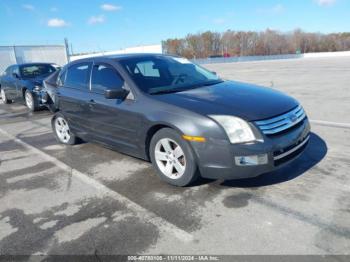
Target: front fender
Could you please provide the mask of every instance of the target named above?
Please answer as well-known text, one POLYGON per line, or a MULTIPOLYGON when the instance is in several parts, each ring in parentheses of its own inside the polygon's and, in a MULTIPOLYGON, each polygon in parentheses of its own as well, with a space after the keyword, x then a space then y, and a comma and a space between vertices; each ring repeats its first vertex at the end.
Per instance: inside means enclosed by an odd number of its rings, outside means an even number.
MULTIPOLYGON (((183 110, 176 111, 165 110, 161 111, 155 111, 150 113, 145 121, 144 126, 146 130, 140 134, 144 145, 146 154, 148 149, 148 143, 150 139, 148 130, 151 130, 155 127, 169 127, 177 131, 182 135, 205 137, 206 141, 204 142, 188 142, 193 150, 197 159, 198 159, 201 151, 210 151, 213 149, 213 145, 220 145, 226 149, 224 150, 229 150, 229 142, 226 135, 222 129, 217 123, 208 117, 197 114, 190 111, 186 112, 183 110)), ((153 135, 152 131, 150 135, 153 135)))
POLYGON ((176 130, 180 133, 184 135, 195 136, 202 136, 208 138, 225 138, 225 135, 220 128, 216 122, 205 116, 200 115, 189 111, 185 113, 184 112, 168 111, 155 111, 148 115, 147 123, 149 123, 148 128, 150 128, 155 125, 163 125, 168 126, 176 130))

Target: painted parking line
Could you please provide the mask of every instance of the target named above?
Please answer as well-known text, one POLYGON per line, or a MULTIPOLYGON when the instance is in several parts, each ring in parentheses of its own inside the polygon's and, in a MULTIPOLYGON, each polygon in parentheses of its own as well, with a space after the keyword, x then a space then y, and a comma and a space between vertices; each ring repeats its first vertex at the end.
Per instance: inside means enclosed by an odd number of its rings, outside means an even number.
POLYGON ((329 121, 317 120, 311 120, 309 121, 313 124, 324 126, 334 127, 345 128, 349 128, 350 130, 350 123, 333 122, 329 121))
POLYGON ((47 154, 39 149, 32 146, 28 144, 20 139, 9 133, 0 128, 0 134, 1 134, 26 148, 30 152, 38 155, 42 157, 46 160, 52 163, 61 169, 71 174, 71 176, 95 188, 105 194, 113 198, 123 204, 128 208, 133 210, 146 221, 147 221, 155 225, 159 230, 173 235, 181 241, 185 242, 189 242, 194 240, 193 235, 187 232, 150 211, 146 209, 124 196, 112 190, 101 183, 92 178, 85 174, 67 165, 54 157, 47 154))

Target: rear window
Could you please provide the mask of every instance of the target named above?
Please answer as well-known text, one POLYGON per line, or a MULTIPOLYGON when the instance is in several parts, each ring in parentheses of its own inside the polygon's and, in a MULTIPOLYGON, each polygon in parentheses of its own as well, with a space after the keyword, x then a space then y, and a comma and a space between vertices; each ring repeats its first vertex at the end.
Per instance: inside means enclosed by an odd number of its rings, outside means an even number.
POLYGON ((66 75, 67 71, 65 68, 62 72, 61 70, 60 72, 56 80, 57 80, 56 82, 57 86, 63 86, 65 83, 66 75))
POLYGON ((8 76, 12 75, 13 71, 13 66, 10 66, 6 69, 5 74, 8 76))
POLYGON ((88 89, 88 84, 91 66, 91 63, 78 63, 80 64, 75 64, 71 66, 68 68, 64 84, 66 86, 73 88, 84 90, 88 89))
POLYGON ((39 65, 32 64, 34 65, 29 65, 21 66, 20 69, 20 73, 21 77, 26 78, 34 78, 48 75, 56 71, 56 69, 50 65, 41 64, 39 65))

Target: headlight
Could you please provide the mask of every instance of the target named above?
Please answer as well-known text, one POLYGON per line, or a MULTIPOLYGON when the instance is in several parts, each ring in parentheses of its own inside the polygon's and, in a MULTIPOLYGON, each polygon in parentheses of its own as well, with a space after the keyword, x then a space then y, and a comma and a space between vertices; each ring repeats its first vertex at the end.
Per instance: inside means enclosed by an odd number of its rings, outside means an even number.
POLYGON ((237 117, 221 115, 211 115, 208 117, 210 117, 217 121, 224 129, 228 136, 231 143, 243 143, 255 141, 256 139, 248 123, 245 121, 237 117))
POLYGON ((37 85, 35 85, 34 90, 35 91, 39 91, 43 88, 41 86, 37 85))

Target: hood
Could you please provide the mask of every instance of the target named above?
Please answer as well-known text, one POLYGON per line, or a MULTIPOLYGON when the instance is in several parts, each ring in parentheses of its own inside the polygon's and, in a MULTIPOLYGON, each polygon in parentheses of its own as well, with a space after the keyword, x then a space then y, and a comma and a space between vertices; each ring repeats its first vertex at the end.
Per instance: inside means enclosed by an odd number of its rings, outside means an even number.
POLYGON ((53 73, 48 73, 50 74, 46 74, 38 76, 34 78, 30 78, 24 79, 24 80, 34 84, 34 85, 38 85, 42 86, 43 85, 43 81, 51 75, 53 73))
POLYGON ((23 79, 24 81, 30 85, 36 86, 34 85, 42 86, 43 84, 43 82, 44 78, 37 77, 35 78, 27 79, 23 79))
POLYGON ((298 102, 294 99, 278 91, 268 88, 242 83, 231 81, 226 81, 215 85, 186 91, 161 95, 154 95, 155 99, 204 115, 216 114, 219 115, 232 115, 250 121, 260 120, 270 118, 284 113, 289 111, 298 105, 298 102))
POLYGON ((33 80, 32 79, 32 83, 36 85, 42 86, 43 85, 43 81, 44 79, 37 78, 33 80))

